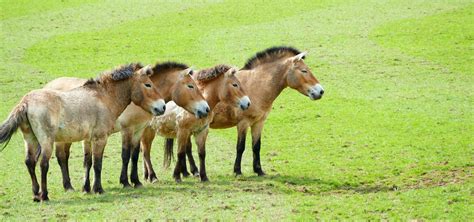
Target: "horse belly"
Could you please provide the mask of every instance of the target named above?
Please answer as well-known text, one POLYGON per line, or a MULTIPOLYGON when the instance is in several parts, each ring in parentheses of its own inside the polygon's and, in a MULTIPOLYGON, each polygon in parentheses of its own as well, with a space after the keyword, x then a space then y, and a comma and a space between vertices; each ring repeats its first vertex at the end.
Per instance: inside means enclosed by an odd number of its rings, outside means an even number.
POLYGON ((67 126, 64 124, 60 124, 57 132, 55 137, 55 141, 58 142, 74 142, 81 141, 88 137, 89 133, 88 127, 80 124, 68 124, 67 126))

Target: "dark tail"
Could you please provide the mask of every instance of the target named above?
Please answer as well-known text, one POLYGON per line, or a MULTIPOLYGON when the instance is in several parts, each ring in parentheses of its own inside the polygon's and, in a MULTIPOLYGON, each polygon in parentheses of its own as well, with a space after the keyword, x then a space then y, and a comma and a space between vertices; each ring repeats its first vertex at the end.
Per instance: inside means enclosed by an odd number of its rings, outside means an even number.
POLYGON ((166 138, 165 141, 165 145, 164 156, 163 165, 165 169, 168 169, 170 165, 171 161, 173 157, 173 145, 174 139, 172 138, 166 138))
POLYGON ((21 123, 27 121, 27 103, 23 101, 21 101, 12 111, 6 121, 4 121, 0 127, 0 144, 1 148, 0 150, 3 150, 8 144, 10 140, 13 135, 17 130, 21 123))

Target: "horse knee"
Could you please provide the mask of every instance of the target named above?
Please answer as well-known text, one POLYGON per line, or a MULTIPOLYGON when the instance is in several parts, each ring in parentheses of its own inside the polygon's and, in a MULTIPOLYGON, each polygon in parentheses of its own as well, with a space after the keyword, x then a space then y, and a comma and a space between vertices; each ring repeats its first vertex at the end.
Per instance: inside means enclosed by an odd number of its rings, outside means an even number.
POLYGON ((32 159, 28 157, 27 157, 24 162, 25 164, 28 168, 32 168, 35 167, 36 163, 37 162, 32 159))

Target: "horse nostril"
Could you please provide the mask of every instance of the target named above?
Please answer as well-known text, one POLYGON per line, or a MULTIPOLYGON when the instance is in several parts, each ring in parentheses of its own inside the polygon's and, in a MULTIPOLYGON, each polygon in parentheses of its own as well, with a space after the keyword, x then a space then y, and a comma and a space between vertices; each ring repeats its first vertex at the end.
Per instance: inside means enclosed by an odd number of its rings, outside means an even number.
POLYGON ((166 110, 166 105, 163 105, 162 108, 163 112, 167 111, 166 110))
POLYGON ((206 113, 209 113, 210 112, 210 108, 208 107, 206 107, 206 113))
POLYGON ((320 93, 322 96, 324 94, 324 90, 321 90, 320 93))
POLYGON ((156 113, 160 113, 159 109, 155 107, 154 106, 153 111, 156 113))
POLYGON ((248 108, 251 104, 252 103, 248 102, 247 107, 248 108))

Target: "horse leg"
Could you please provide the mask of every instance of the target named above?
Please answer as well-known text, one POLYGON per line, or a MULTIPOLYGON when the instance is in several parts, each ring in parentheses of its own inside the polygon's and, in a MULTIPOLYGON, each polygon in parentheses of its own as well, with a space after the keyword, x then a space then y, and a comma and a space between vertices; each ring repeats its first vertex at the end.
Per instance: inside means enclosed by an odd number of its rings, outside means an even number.
POLYGON ((41 191, 39 195, 41 201, 47 201, 49 200, 48 196, 47 181, 47 175, 49 168, 49 161, 52 155, 53 143, 54 143, 53 139, 47 139, 39 143, 42 149, 41 154, 41 160, 40 164, 41 172, 41 183, 40 187, 41 191))
POLYGON ((40 201, 39 192, 39 186, 36 175, 35 170, 38 157, 41 151, 41 148, 36 138, 33 133, 29 124, 20 125, 23 135, 25 143, 25 150, 26 154, 25 163, 31 178, 32 184, 33 199, 36 203, 40 201))
POLYGON ((26 145, 26 154, 25 165, 26 165, 31 178, 32 184, 33 199, 36 203, 40 201, 39 192, 39 186, 36 175, 35 170, 36 165, 37 161, 37 157, 41 151, 40 149, 41 149, 37 141, 35 140, 31 140, 33 141, 27 141, 25 147, 26 145))
POLYGON ((58 163, 60 166, 62 174, 63 180, 63 186, 66 192, 67 191, 72 191, 74 190, 71 184, 69 175, 68 162, 70 151, 71 143, 56 143, 56 155, 58 163))
POLYGON ((178 132, 178 137, 177 135, 178 141, 178 150, 177 154, 178 158, 173 175, 174 178, 177 183, 181 182, 181 177, 180 173, 182 172, 182 169, 186 167, 185 152, 187 142, 190 140, 190 133, 188 132, 182 132, 182 130, 178 132))
POLYGON ((237 152, 237 154, 234 166, 234 172, 237 176, 242 174, 241 169, 241 162, 243 153, 245 149, 246 136, 247 130, 247 126, 238 125, 237 127, 238 133, 238 139, 236 148, 237 152))
POLYGON ((189 142, 186 148, 186 155, 188 159, 188 161, 190 165, 191 174, 196 177, 200 176, 199 175, 199 171, 195 163, 192 153, 192 144, 189 140, 189 142))
POLYGON ((264 121, 261 121, 256 123, 251 127, 252 139, 253 160, 253 169, 255 173, 259 176, 264 176, 265 174, 262 169, 260 159, 261 138, 261 135, 263 127, 264 121))
POLYGON ((104 193, 104 191, 101 184, 101 176, 102 164, 103 154, 107 139, 107 137, 103 136, 105 137, 95 139, 92 144, 93 160, 93 165, 95 177, 94 178, 93 191, 100 194, 104 193))
POLYGON ((122 155, 121 153, 122 161, 122 168, 120 178, 120 184, 122 184, 124 188, 126 187, 130 187, 130 185, 128 181, 128 164, 130 160, 131 155, 131 151, 130 146, 132 142, 132 133, 127 130, 123 129, 122 132, 122 155))
POLYGON ((210 180, 208 178, 207 176, 205 164, 205 158, 206 154, 205 145, 208 133, 208 129, 206 129, 201 132, 195 137, 195 141, 198 147, 198 150, 200 162, 200 170, 199 174, 202 182, 206 182, 210 180))
MULTIPOLYGON (((181 172, 184 178, 185 177, 189 177, 190 174, 189 173, 187 170, 187 166, 185 162, 182 168, 181 166, 181 172)), ((186 155, 188 152, 188 149, 190 153, 191 151, 191 146, 192 146, 190 138, 186 141, 185 148, 186 155)), ((195 161, 193 160, 192 160, 193 162, 195 161)))
POLYGON ((152 183, 156 182, 158 180, 155 171, 154 173, 153 167, 151 161, 151 157, 150 155, 152 142, 155 137, 156 133, 151 127, 146 127, 143 133, 141 140, 141 145, 143 153, 144 163, 144 172, 145 180, 147 180, 152 183))
POLYGON ((91 142, 89 141, 83 141, 84 159, 83 165, 85 170, 84 183, 82 191, 88 193, 91 191, 90 182, 90 172, 92 165, 92 155, 91 142))
POLYGON ((131 158, 132 161, 131 166, 131 172, 130 179, 132 183, 133 183, 135 188, 141 187, 142 185, 143 184, 139 181, 138 172, 138 162, 140 150, 140 139, 142 134, 140 133, 139 132, 140 137, 136 138, 133 139, 131 147, 132 148, 131 153, 132 153, 131 158))

